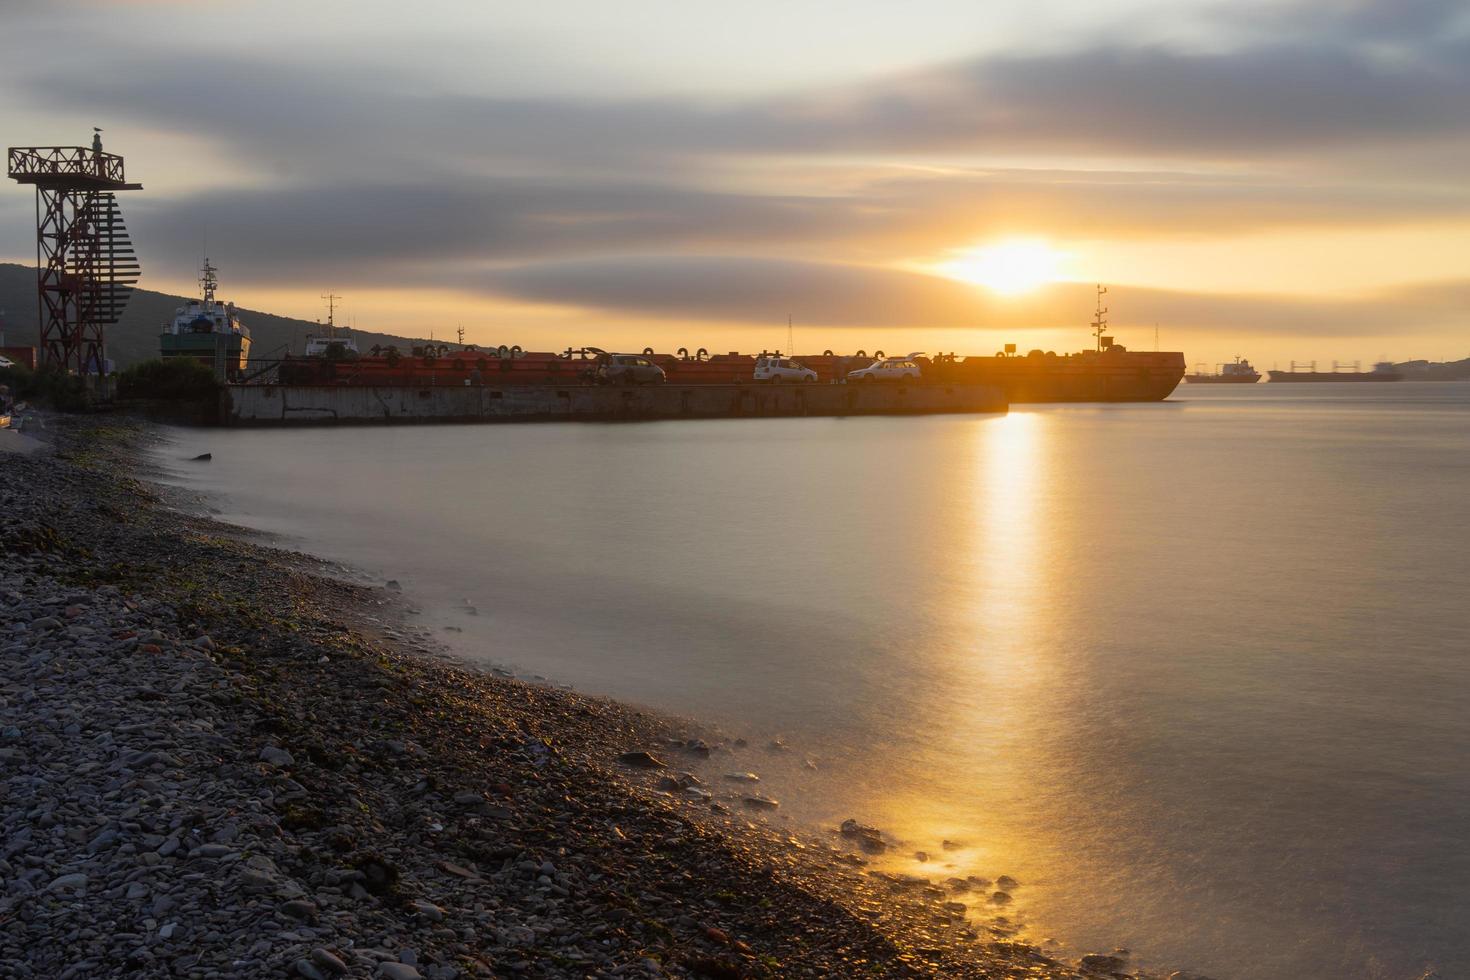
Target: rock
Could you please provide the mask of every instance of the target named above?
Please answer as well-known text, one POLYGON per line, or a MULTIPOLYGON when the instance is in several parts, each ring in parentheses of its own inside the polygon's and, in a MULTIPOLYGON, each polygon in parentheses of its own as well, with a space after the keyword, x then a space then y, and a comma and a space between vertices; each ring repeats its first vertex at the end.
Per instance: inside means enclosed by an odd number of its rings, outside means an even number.
POLYGON ((1004 906, 1012 903, 1012 896, 1003 891, 996 891, 990 896, 989 900, 991 904, 1004 906))
POLYGON ((312 903, 304 900, 296 899, 283 903, 279 908, 280 912, 292 918, 308 921, 313 921, 317 918, 318 912, 317 907, 312 903))
POLYGON ((914 856, 917 861, 922 862, 927 862, 929 859, 929 853, 922 851, 917 851, 914 856))
POLYGON ((844 836, 855 839, 863 850, 870 853, 883 853, 887 846, 881 837, 881 831, 875 827, 861 824, 853 818, 848 818, 839 826, 839 832, 844 836))
POLYGON ((333 975, 345 975, 348 971, 348 967, 340 958, 330 951, 324 948, 319 947, 312 950, 310 956, 311 963, 322 970, 333 975))
POLYGON ((416 968, 407 964, 396 962, 386 961, 381 963, 378 968, 379 975, 389 980, 421 980, 421 974, 416 968))
POLYGON ((739 773, 727 773, 723 776, 727 780, 752 783, 760 781, 760 777, 756 774, 752 772, 741 772, 739 773))
POLYGON ((942 841, 942 849, 946 851, 951 851, 961 849, 966 846, 963 843, 946 839, 942 841))
POLYGON ((1019 881, 1008 875, 1002 875, 996 879, 995 883, 998 888, 1005 890, 1013 890, 1019 886, 1019 881))
POLYGON ((416 913, 431 922, 439 922, 443 920, 444 916, 443 910, 438 906, 431 902, 421 899, 413 901, 412 906, 416 913))
POLYGON ((400 592, 402 591, 402 585, 396 580, 387 580, 384 587, 389 591, 400 592))
POLYGON ((690 969, 696 976, 707 978, 711 980, 743 980, 747 974, 734 962, 709 958, 699 958, 689 962, 690 969))
POLYGON ((212 461, 212 453, 206 452, 191 458, 190 461, 212 461))
POLYGON ((639 751, 626 752, 618 756, 617 761, 621 764, 636 768, 653 769, 664 768, 665 764, 647 751, 639 751))
POLYGON ((84 888, 88 882, 88 874, 77 872, 62 875, 52 880, 47 887, 47 891, 72 890, 84 888))
POLYGON ((260 750, 259 760, 276 767, 289 767, 294 765, 294 758, 287 750, 271 745, 266 745, 260 750))
POLYGON ((748 806, 759 808, 775 808, 780 806, 779 801, 772 798, 756 794, 744 796, 742 801, 748 806))
POLYGON ((1082 957, 1079 964, 1083 970, 1101 973, 1119 973, 1127 969, 1127 963, 1118 956, 1106 954, 1087 954, 1082 957))

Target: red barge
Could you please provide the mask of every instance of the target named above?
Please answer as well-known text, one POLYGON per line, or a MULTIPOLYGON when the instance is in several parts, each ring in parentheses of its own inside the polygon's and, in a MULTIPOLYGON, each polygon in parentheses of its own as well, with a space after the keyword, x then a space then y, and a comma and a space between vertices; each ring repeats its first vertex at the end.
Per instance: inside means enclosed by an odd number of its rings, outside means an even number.
MULTIPOLYGON (((553 352, 525 351, 518 347, 486 348, 428 344, 403 351, 378 346, 360 354, 351 339, 334 337, 329 320, 329 340, 309 348, 307 357, 288 357, 274 365, 276 382, 288 386, 427 387, 441 386, 562 387, 598 384, 599 367, 616 355, 591 347, 553 352)), ((1099 286, 1099 305, 1092 325, 1096 349, 1069 354, 1035 350, 1021 356, 1011 344, 993 356, 911 355, 920 372, 919 384, 990 386, 1002 389, 1011 403, 1160 401, 1168 396, 1184 378, 1185 362, 1182 352, 1130 352, 1107 336, 1099 286)), ((682 386, 774 384, 779 381, 755 381, 757 356, 735 352, 711 355, 708 351, 682 348, 671 354, 645 348, 637 357, 661 368, 666 384, 682 386)), ((839 354, 829 349, 818 354, 788 358, 815 372, 817 383, 846 383, 849 373, 884 360, 884 351, 839 354)))

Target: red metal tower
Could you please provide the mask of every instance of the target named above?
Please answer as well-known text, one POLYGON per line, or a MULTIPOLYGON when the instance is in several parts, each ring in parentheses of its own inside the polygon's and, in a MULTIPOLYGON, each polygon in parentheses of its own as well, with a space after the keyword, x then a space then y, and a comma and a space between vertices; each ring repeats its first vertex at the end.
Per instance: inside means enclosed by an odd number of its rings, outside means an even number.
POLYGON ((38 290, 40 311, 39 356, 41 366, 52 365, 80 374, 101 373, 105 364, 105 327, 118 321, 141 271, 113 192, 142 189, 142 185, 125 181, 123 157, 103 152, 99 129, 90 147, 13 147, 8 149, 8 175, 20 183, 36 185, 38 290))

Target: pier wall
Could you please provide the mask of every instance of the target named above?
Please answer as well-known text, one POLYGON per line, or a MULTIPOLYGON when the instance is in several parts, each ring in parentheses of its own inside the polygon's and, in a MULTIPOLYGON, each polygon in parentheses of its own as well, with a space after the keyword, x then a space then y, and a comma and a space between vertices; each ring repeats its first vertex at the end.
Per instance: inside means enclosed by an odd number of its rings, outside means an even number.
POLYGON ((581 420, 591 421, 1006 412, 1009 404, 1001 388, 983 385, 815 384, 791 385, 664 385, 631 388, 590 386, 458 387, 385 387, 228 385, 221 397, 220 421, 228 425, 356 424, 581 420))

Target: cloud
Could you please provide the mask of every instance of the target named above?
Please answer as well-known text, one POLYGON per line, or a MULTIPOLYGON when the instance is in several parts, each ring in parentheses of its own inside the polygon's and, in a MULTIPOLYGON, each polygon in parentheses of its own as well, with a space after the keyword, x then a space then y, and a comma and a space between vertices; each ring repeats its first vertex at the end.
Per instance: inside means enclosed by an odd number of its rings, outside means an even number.
MULTIPOLYGON (((795 254, 871 265, 904 261, 1020 229, 1067 239, 1243 232, 1287 225, 1464 220, 1470 213, 1470 192, 1460 189, 1317 186, 1183 174, 1045 171, 959 172, 857 181, 840 191, 796 194, 712 191, 675 185, 556 177, 537 178, 449 175, 421 184, 365 182, 214 191, 181 198, 129 197, 123 204, 135 238, 156 267, 191 268, 205 239, 236 277, 257 281, 357 284, 432 282, 443 267, 518 264, 537 259, 603 257, 629 253, 795 254)), ((19 211, 12 227, 25 227, 19 211)))
MULTIPOLYGON (((166 183, 140 172, 149 190, 123 205, 149 270, 192 268, 205 233, 226 270, 260 282, 476 288, 494 295, 659 317, 771 323, 791 311, 808 323, 886 326, 1075 325, 1088 301, 1059 286, 1024 302, 999 303, 967 284, 880 267, 1010 232, 1108 240, 1141 235, 1213 236, 1287 226, 1465 220, 1470 194, 1458 168, 1470 158, 1470 43, 1449 0, 1406 3, 1260 4, 1222 8, 1220 40, 1213 46, 1116 43, 968 58, 913 71, 758 98, 712 100, 675 92, 660 98, 514 97, 449 90, 402 67, 283 48, 197 50, 102 27, 85 71, 59 66, 43 43, 19 44, 1 71, 10 91, 60 115, 81 113, 211 142, 232 167, 207 194, 169 195, 166 183), (1032 170, 996 162, 1044 158, 1032 170)), ((1446 305, 1423 291, 1395 298, 1403 307, 1130 290, 1141 320, 1240 329, 1365 330, 1418 317, 1442 324, 1446 305)))
POLYGON ((1002 157, 1034 153, 1248 162, 1402 140, 1432 143, 1470 138, 1470 39, 1449 29, 1455 10, 1447 1, 1373 4, 1256 6, 1228 21, 1238 35, 1247 24, 1255 34, 1222 51, 1115 42, 1065 50, 982 56, 893 75, 754 99, 509 97, 446 91, 426 78, 359 58, 345 61, 281 50, 253 56, 222 50, 203 55, 134 39, 111 38, 87 73, 59 67, 52 58, 21 59, 7 69, 29 97, 55 107, 99 110, 185 131, 207 133, 285 177, 338 175, 400 180, 415 165, 423 176, 501 168, 539 173, 586 172, 609 167, 679 171, 715 158, 868 155, 1002 157))

